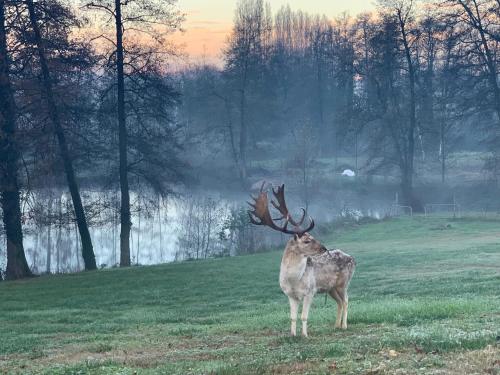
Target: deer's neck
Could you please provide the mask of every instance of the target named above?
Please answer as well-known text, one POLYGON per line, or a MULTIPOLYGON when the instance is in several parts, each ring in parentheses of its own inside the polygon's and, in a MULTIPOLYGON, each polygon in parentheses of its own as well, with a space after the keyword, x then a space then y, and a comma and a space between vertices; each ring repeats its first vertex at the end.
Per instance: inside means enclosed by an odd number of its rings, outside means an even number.
POLYGON ((307 264, 307 258, 297 250, 295 246, 288 244, 285 250, 282 258, 281 267, 280 273, 282 278, 293 280, 300 280, 304 274, 307 264))

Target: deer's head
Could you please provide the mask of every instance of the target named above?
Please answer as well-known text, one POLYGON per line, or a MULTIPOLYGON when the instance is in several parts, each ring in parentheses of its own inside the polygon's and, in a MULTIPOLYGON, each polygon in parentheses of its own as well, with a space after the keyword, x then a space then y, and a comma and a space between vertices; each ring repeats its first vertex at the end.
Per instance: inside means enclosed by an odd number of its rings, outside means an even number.
POLYGON ((314 255, 326 251, 326 248, 318 241, 313 238, 308 232, 313 229, 315 224, 313 219, 309 216, 309 226, 303 230, 302 226, 306 217, 306 211, 302 208, 302 215, 301 219, 297 221, 292 218, 286 205, 284 194, 284 185, 279 186, 276 190, 272 189, 275 200, 272 200, 271 203, 281 216, 277 218, 272 218, 269 208, 267 192, 264 189, 264 183, 257 197, 252 197, 255 202, 248 204, 254 209, 248 211, 251 222, 256 225, 264 225, 281 232, 293 235, 293 241, 299 251, 305 255, 314 255), (287 228, 290 223, 294 229, 287 228))
POLYGON ((271 200, 271 204, 280 215, 278 218, 272 218, 269 208, 267 192, 264 189, 264 183, 257 197, 252 197, 254 202, 248 204, 254 209, 249 211, 250 221, 256 225, 264 225, 281 232, 294 235, 289 244, 293 246, 294 251, 304 256, 310 256, 320 254, 328 250, 308 232, 313 229, 315 224, 312 218, 308 216, 309 224, 305 230, 302 226, 306 217, 306 211, 302 207, 302 216, 300 220, 294 220, 289 213, 285 200, 284 191, 284 185, 279 186, 276 190, 272 189, 275 200, 271 200), (293 228, 291 229, 287 228, 290 223, 293 228))
POLYGON ((326 246, 322 245, 320 241, 316 240, 313 236, 306 232, 301 236, 295 235, 291 241, 296 251, 306 256, 311 256, 321 254, 327 251, 326 246))

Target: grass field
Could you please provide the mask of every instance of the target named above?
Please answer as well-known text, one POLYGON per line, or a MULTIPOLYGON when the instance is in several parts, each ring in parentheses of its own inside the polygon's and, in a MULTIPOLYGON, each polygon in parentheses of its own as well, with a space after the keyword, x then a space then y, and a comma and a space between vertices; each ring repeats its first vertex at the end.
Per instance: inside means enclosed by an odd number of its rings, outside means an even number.
POLYGON ((341 248, 356 257, 357 267, 350 289, 350 325, 346 331, 333 329, 336 307, 332 299, 326 302, 322 295, 316 297, 309 319, 309 339, 288 337, 289 324, 287 299, 279 289, 278 278, 281 251, 249 256, 126 269, 117 269, 60 276, 47 276, 25 281, 0 283, 0 373, 97 374, 252 374, 266 373, 289 374, 300 373, 377 374, 500 374, 500 221, 482 219, 393 219, 323 236, 324 244, 341 248))

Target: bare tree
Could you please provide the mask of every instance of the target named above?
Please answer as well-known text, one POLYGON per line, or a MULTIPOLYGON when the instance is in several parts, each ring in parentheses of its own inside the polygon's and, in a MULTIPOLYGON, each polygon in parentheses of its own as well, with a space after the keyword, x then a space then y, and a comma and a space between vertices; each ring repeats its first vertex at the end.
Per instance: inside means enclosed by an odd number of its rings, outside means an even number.
MULTIPOLYGON (((144 66, 149 66, 148 58, 165 52, 163 47, 165 34, 178 28, 183 18, 174 7, 176 0, 153 1, 143 0, 100 0, 86 3, 87 8, 97 10, 104 13, 109 19, 103 22, 109 27, 111 20, 114 24, 114 37, 103 34, 98 37, 111 43, 112 48, 106 59, 116 71, 116 110, 118 126, 118 135, 119 173, 121 197, 120 216, 120 266, 130 266, 130 236, 132 224, 131 217, 129 177, 130 168, 129 157, 129 142, 130 142, 126 108, 127 96, 130 92, 126 88, 125 81, 127 74, 125 68, 126 64, 132 71, 140 72, 144 66), (139 34, 155 46, 146 52, 136 48, 138 43, 133 34, 139 34), (127 35, 130 40, 127 47, 127 35)), ((134 102, 129 98, 129 103, 134 102)))
POLYGON ((311 186, 313 166, 315 159, 318 155, 318 142, 315 136, 312 125, 307 122, 300 125, 294 130, 294 144, 292 158, 293 166, 297 168, 298 172, 298 182, 301 192, 302 200, 304 203, 305 209, 308 210, 310 204, 312 194, 311 193, 312 186, 311 186))
POLYGON ((463 36, 464 29, 458 28, 456 23, 452 21, 439 26, 438 33, 441 37, 437 43, 438 57, 433 88, 434 102, 435 119, 438 124, 439 140, 439 154, 441 165, 441 182, 445 183, 447 171, 447 166, 448 156, 452 149, 453 145, 453 141, 454 131, 467 116, 470 112, 472 99, 470 95, 474 95, 474 90, 470 89, 471 81, 469 77, 461 71, 462 59, 461 45, 460 40, 463 36))
POLYGON ((91 270, 96 269, 96 265, 92 242, 84 209, 73 165, 72 159, 67 142, 65 133, 61 121, 59 111, 54 94, 52 80, 46 57, 46 50, 38 22, 38 17, 33 0, 26 0, 30 22, 33 32, 38 58, 42 73, 42 84, 49 115, 57 137, 61 156, 63 163, 69 189, 71 194, 82 245, 82 254, 85 264, 85 270, 91 270))
POLYGON ((500 39, 497 32, 498 26, 497 16, 500 9, 500 5, 498 1, 458 0, 449 0, 446 4, 450 5, 449 11, 470 29, 469 37, 476 54, 482 61, 486 69, 490 88, 493 94, 493 106, 498 118, 498 124, 500 124, 500 89, 498 81, 498 70, 496 56, 500 39))
POLYGON ((415 50, 417 34, 415 30, 414 19, 415 5, 413 0, 385 0, 380 2, 383 19, 382 29, 377 32, 381 33, 376 39, 382 48, 382 60, 378 62, 380 71, 380 89, 376 91, 379 98, 379 115, 380 123, 384 125, 381 129, 380 139, 374 139, 374 146, 377 151, 381 151, 381 140, 388 137, 392 142, 390 155, 382 157, 398 166, 401 176, 401 189, 405 205, 412 206, 414 210, 423 209, 414 194, 413 188, 415 149, 415 142, 417 127, 417 104, 416 91, 417 87, 415 50), (401 80, 401 69, 405 72, 406 83, 404 91, 401 80))
POLYGON ((6 279, 16 279, 31 276, 31 272, 28 266, 24 252, 20 200, 20 191, 18 177, 18 171, 19 153, 16 136, 16 108, 13 90, 9 74, 9 59, 7 45, 6 16, 6 0, 0 0, 0 182, 0 190, 3 215, 3 221, 7 239, 7 258, 6 279))
POLYGON ((182 212, 179 229, 180 233, 177 244, 176 259, 197 259, 206 258, 220 254, 220 242, 217 236, 222 225, 225 215, 225 208, 211 198, 195 198, 191 197, 182 203, 182 212))
POLYGON ((406 68, 408 69, 409 91, 409 125, 406 131, 406 136, 407 140, 404 144, 404 152, 402 156, 402 187, 405 204, 409 205, 413 207, 416 203, 413 193, 414 160, 415 148, 416 114, 416 83, 414 61, 412 55, 411 46, 410 23, 413 10, 413 0, 404 0, 395 2, 393 10, 396 14, 399 25, 400 34, 404 49, 404 53, 406 61, 406 68))
POLYGON ((268 15, 269 10, 264 5, 263 0, 240 0, 236 9, 233 31, 229 41, 229 46, 225 52, 226 58, 226 70, 229 76, 236 86, 236 90, 239 96, 238 104, 239 114, 239 140, 238 144, 239 158, 238 157, 240 178, 244 184, 247 177, 247 155, 249 139, 248 96, 251 84, 258 80, 258 73, 262 66, 263 57, 266 50, 265 48, 266 36, 271 27, 271 22, 268 15))

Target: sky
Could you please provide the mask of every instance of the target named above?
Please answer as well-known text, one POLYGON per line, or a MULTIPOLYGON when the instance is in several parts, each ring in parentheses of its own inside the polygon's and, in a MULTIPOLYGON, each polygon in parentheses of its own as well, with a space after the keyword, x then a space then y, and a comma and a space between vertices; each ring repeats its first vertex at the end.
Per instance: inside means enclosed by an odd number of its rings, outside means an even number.
MULTIPOLYGON (((184 46, 184 51, 192 62, 204 60, 208 62, 220 63, 222 50, 231 30, 232 22, 237 0, 178 0, 178 8, 187 16, 183 26, 184 32, 173 35, 173 41, 184 46)), ((292 10, 302 10, 312 14, 324 14, 330 18, 334 18, 344 12, 354 15, 366 11, 372 11, 375 7, 373 0, 269 0, 273 13, 283 5, 289 4, 292 10)))

